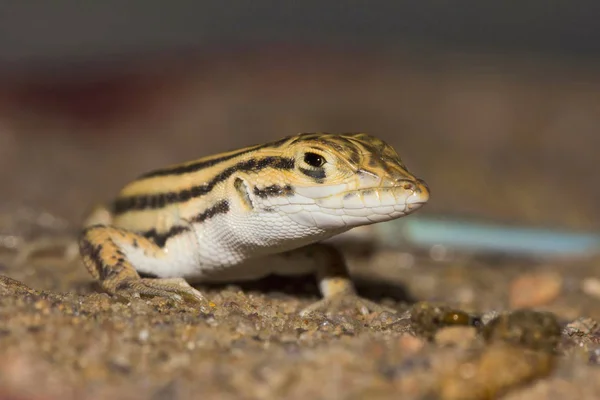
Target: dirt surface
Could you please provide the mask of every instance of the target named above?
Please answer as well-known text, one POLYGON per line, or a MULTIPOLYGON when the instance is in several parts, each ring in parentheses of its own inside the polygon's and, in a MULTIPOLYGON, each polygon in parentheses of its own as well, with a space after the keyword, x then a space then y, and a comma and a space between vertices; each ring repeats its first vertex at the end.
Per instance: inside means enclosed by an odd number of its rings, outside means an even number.
POLYGON ((260 55, 218 59, 210 63, 150 72, 106 92, 97 86, 64 92, 35 85, 6 87, 0 123, 0 182, 3 189, 0 218, 0 399, 208 398, 455 399, 564 399, 596 399, 600 392, 600 258, 526 260, 517 258, 460 254, 440 259, 411 249, 344 248, 361 294, 394 308, 396 313, 361 315, 351 311, 300 318, 296 312, 319 298, 313 279, 268 279, 256 283, 199 287, 213 303, 206 310, 153 298, 124 301, 100 292, 82 266, 73 243, 80 219, 95 203, 109 198, 123 183, 150 168, 301 131, 369 131, 393 143, 411 169, 432 187, 432 202, 421 212, 432 216, 463 215, 505 222, 588 230, 599 229, 600 186, 591 184, 597 170, 600 77, 591 66, 554 65, 547 60, 502 62, 495 58, 456 57, 413 59, 383 55, 260 55))

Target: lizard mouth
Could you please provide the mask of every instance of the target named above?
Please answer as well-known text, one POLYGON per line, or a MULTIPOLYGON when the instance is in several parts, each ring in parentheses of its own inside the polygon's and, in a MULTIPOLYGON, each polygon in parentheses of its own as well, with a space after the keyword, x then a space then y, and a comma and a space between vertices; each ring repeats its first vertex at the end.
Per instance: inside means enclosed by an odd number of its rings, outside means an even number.
POLYGON ((406 205, 406 214, 411 213, 419 209, 426 204, 426 201, 422 201, 418 202, 407 202, 406 205))
MULTIPOLYGON (((303 191, 286 198, 287 204, 279 204, 278 209, 299 224, 310 227, 317 227, 321 229, 348 229, 357 226, 392 220, 412 213, 422 207, 429 200, 429 193, 426 187, 420 185, 418 181, 410 181, 406 182, 397 182, 393 185, 347 190, 347 186, 336 191, 332 190, 324 196, 322 191, 313 191, 309 194, 320 194, 311 198, 305 195, 308 191, 303 191)), ((336 189, 340 189, 339 185, 336 189)))
POLYGON ((390 186, 385 186, 372 189, 360 189, 346 192, 342 195, 344 205, 350 208, 359 207, 362 202, 364 206, 371 207, 399 205, 405 205, 407 209, 417 209, 429 201, 429 193, 427 189, 419 187, 417 184, 410 183, 410 185, 406 184, 390 186))

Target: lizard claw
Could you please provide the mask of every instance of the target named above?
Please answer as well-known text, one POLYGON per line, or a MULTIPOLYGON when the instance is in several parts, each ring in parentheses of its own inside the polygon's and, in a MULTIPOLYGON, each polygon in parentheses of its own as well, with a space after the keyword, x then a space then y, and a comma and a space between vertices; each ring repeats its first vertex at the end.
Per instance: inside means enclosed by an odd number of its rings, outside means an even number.
POLYGON ((118 294, 129 298, 152 297, 162 297, 170 299, 179 303, 185 302, 192 303, 205 303, 207 302, 203 294, 194 288, 183 278, 155 279, 153 278, 147 278, 143 279, 138 279, 127 282, 126 287, 120 290, 118 294))
POLYGON ((299 314, 304 317, 316 312, 339 312, 345 310, 354 309, 364 316, 371 312, 375 312, 379 313, 384 312, 396 313, 396 310, 392 309, 392 308, 380 305, 370 300, 361 297, 355 294, 342 293, 337 295, 320 300, 301 310, 299 314))

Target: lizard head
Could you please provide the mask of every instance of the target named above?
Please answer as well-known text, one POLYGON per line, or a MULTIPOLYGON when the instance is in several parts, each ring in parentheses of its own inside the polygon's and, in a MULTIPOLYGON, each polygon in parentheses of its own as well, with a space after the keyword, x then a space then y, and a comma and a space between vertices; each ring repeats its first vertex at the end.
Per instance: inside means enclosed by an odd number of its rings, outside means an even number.
POLYGON ((290 161, 285 168, 269 170, 269 179, 254 181, 253 202, 263 211, 285 215, 300 225, 327 230, 344 230, 359 226, 395 219, 413 212, 429 201, 429 189, 423 180, 417 178, 409 172, 394 149, 384 141, 364 133, 334 134, 310 133, 293 137, 277 150, 279 156, 290 161))

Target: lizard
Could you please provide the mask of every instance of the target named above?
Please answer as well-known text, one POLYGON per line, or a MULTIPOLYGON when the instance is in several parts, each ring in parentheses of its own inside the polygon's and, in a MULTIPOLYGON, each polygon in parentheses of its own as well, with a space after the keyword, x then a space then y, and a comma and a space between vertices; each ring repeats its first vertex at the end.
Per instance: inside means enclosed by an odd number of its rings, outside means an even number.
POLYGON ((303 133, 264 144, 255 145, 151 171, 125 185, 111 203, 96 208, 85 221, 78 242, 83 264, 105 292, 127 298, 160 296, 177 301, 207 302, 203 294, 189 283, 241 281, 260 278, 270 274, 291 275, 312 273, 316 276, 321 299, 300 311, 302 315, 350 304, 364 314, 373 311, 382 311, 383 307, 357 294, 340 251, 323 240, 357 227, 399 218, 415 211, 428 201, 430 192, 426 183, 409 172, 396 151, 386 142, 366 133, 303 133))

